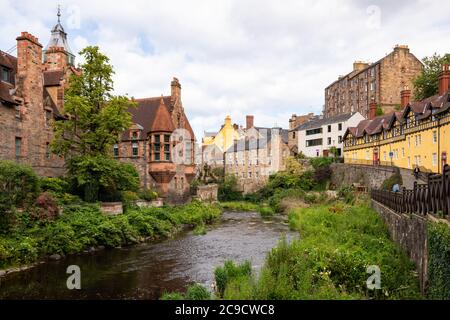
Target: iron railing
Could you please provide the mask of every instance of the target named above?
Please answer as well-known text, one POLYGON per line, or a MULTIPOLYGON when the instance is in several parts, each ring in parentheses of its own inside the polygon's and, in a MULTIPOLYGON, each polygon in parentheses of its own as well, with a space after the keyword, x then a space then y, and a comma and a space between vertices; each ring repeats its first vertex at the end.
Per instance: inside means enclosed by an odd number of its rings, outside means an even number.
POLYGON ((429 176, 427 184, 419 184, 415 181, 413 190, 408 190, 404 187, 400 192, 396 192, 381 190, 372 190, 371 195, 372 199, 388 207, 398 213, 413 213, 421 215, 425 215, 430 214, 440 216, 445 216, 449 217, 450 201, 450 166, 446 165, 443 170, 443 174, 434 174, 429 176))

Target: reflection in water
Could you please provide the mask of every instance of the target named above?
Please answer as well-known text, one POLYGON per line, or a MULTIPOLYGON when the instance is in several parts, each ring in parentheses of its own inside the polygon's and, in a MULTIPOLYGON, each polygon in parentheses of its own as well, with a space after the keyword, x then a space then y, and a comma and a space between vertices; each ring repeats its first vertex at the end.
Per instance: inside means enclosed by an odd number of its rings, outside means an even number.
POLYGON ((189 232, 181 233, 177 238, 154 244, 144 244, 127 248, 106 250, 92 255, 79 255, 69 257, 65 260, 43 264, 27 271, 10 275, 0 280, 0 299, 158 299, 164 291, 183 291, 190 284, 194 282, 202 283, 208 287, 212 286, 214 269, 229 259, 239 262, 250 260, 257 271, 264 262, 267 252, 276 245, 282 234, 286 234, 288 240, 294 236, 282 220, 263 221, 257 213, 224 213, 222 220, 211 228, 205 236, 196 236, 189 232), (82 290, 71 291, 66 288, 66 268, 70 265, 78 265, 81 269, 82 290))

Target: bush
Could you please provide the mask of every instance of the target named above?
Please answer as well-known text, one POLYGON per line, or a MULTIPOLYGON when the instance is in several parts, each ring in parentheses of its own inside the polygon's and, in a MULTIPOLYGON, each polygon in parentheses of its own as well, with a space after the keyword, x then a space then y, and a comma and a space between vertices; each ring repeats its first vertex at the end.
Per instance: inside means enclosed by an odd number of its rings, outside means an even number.
POLYGON ((319 167, 315 169, 314 176, 314 180, 317 182, 315 183, 321 184, 325 183, 331 179, 332 171, 330 167, 331 166, 319 166, 319 167))
POLYGON ((263 206, 265 207, 260 207, 259 211, 262 217, 270 217, 274 215, 275 213, 274 209, 271 208, 271 207, 263 206))
POLYGON ((321 167, 329 167, 334 161, 335 160, 331 157, 316 157, 318 158, 313 158, 310 160, 311 164, 316 170, 321 167))
POLYGON ((157 199, 158 197, 158 193, 149 189, 148 189, 141 191, 139 194, 139 198, 148 201, 153 201, 157 199))
POLYGON ((39 193, 39 179, 31 167, 7 161, 0 161, 0 233, 8 231, 12 224, 14 207, 27 207, 34 202, 39 193))
POLYGON ((398 168, 395 168, 395 173, 390 177, 383 181, 381 188, 382 190, 391 191, 392 191, 394 185, 397 184, 400 186, 404 184, 403 183, 402 177, 398 168))
POLYGON ((184 295, 180 293, 175 292, 173 293, 165 292, 160 299, 161 300, 173 300, 175 301, 180 300, 184 300, 186 299, 184 295))
POLYGON ((344 203, 350 204, 354 204, 355 200, 354 190, 353 187, 342 187, 342 188, 338 190, 338 196, 346 202, 344 203))
POLYGON ((186 294, 186 299, 189 300, 210 300, 211 298, 211 293, 203 286, 199 284, 195 284, 189 287, 188 288, 186 294))
POLYGON ((59 196, 64 194, 70 191, 70 186, 68 182, 67 181, 60 178, 51 178, 45 177, 40 179, 40 183, 41 189, 44 192, 51 192, 59 196))
POLYGON ((35 207, 33 210, 33 214, 34 218, 41 221, 45 221, 52 220, 56 219, 59 213, 59 209, 58 205, 56 201, 52 195, 46 192, 44 192, 36 199, 35 203, 35 207))
POLYGON ((219 201, 237 201, 242 200, 243 196, 241 191, 239 190, 237 177, 234 175, 227 175, 224 179, 219 185, 218 192, 218 197, 219 201))

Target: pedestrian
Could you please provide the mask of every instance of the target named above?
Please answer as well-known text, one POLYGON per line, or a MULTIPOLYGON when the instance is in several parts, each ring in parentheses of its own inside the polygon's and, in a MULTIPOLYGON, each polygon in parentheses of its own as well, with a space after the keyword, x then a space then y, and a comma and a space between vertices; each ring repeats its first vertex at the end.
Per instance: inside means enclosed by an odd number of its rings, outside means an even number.
POLYGON ((414 175, 416 180, 418 180, 419 176, 420 170, 418 166, 416 166, 414 170, 414 175))

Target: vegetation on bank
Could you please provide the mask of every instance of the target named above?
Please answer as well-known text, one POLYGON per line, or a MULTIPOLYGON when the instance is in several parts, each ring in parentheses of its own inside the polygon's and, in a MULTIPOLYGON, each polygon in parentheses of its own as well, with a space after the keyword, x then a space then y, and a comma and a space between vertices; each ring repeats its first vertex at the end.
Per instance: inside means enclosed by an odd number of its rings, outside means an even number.
POLYGON ((3 268, 31 263, 50 255, 55 254, 64 255, 78 253, 93 247, 103 246, 108 247, 117 247, 130 245, 149 240, 169 237, 177 231, 183 225, 187 224, 195 227, 202 226, 221 216, 221 209, 217 206, 194 202, 186 205, 175 207, 151 208, 142 209, 130 208, 123 215, 115 216, 107 216, 101 213, 98 205, 85 203, 81 204, 64 206, 62 215, 53 220, 35 220, 27 213, 15 212, 16 222, 7 234, 0 235, 0 268, 3 268))
POLYGON ((449 226, 443 223, 438 223, 430 222, 428 225, 428 280, 427 297, 430 299, 443 299, 447 300, 450 299, 450 269, 449 265, 450 261, 450 230, 449 226))
POLYGON ((290 215, 290 224, 292 228, 299 231, 301 239, 288 243, 284 240, 268 254, 265 264, 258 279, 251 275, 231 277, 227 280, 225 288, 219 291, 219 296, 225 299, 330 299, 411 299, 420 298, 418 279, 414 272, 414 266, 405 253, 398 248, 389 238, 386 227, 378 215, 365 202, 350 206, 340 202, 330 206, 321 205, 294 210, 290 215), (366 271, 370 265, 378 265, 381 270, 381 290, 372 291, 367 289, 366 282, 370 275, 366 271))

